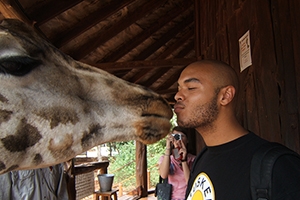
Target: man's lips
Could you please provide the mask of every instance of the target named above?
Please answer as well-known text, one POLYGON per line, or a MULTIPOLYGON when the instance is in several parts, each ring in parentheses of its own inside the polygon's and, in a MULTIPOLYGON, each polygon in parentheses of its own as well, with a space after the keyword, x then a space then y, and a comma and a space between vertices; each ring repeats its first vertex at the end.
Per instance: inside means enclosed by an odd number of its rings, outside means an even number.
POLYGON ((179 103, 175 103, 174 108, 174 112, 176 113, 180 112, 180 110, 184 109, 184 105, 183 105, 179 103))

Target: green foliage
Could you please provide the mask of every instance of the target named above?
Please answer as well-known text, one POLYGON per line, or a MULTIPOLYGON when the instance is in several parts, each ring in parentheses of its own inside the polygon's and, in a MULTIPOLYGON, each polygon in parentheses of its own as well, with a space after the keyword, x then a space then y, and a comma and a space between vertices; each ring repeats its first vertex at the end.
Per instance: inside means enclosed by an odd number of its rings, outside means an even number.
MULTIPOLYGON (((126 143, 116 143, 116 147, 118 150, 119 154, 114 157, 110 157, 110 162, 108 172, 115 174, 114 180, 114 184, 122 183, 124 188, 134 189, 136 186, 136 181, 135 177, 136 177, 135 173, 136 173, 135 169, 136 165, 135 160, 135 144, 134 140, 126 143)), ((157 164, 160 157, 162 155, 165 148, 165 138, 156 143, 151 145, 147 145, 147 161, 148 169, 150 172, 150 187, 154 187, 158 181, 159 174, 158 171, 157 164)))
MULTIPOLYGON (((110 158, 110 162, 108 170, 109 173, 113 173, 115 175, 114 180, 114 184, 122 183, 125 191, 128 191, 136 188, 136 178, 135 147, 135 141, 131 141, 127 142, 117 142, 110 145, 119 153, 115 156, 110 158)), ((150 172, 150 187, 155 187, 159 180, 158 161, 161 155, 163 155, 165 149, 166 141, 167 140, 163 139, 151 145, 147 145, 147 167, 150 172)), ((172 128, 176 125, 176 116, 175 114, 171 120, 172 128)))
POLYGON ((115 143, 116 148, 118 152, 118 154, 114 157, 110 157, 110 162, 109 167, 108 169, 109 173, 113 173, 115 175, 114 180, 114 184, 118 183, 122 183, 124 188, 130 186, 128 185, 135 185, 135 146, 134 141, 128 141, 130 142, 115 143), (132 182, 133 179, 134 183, 134 184, 132 182), (129 178, 132 177, 133 175, 133 178, 129 178))
POLYGON ((150 172, 150 187, 155 187, 159 180, 158 161, 161 156, 163 155, 165 148, 166 144, 166 140, 164 139, 156 143, 147 146, 147 163, 148 169, 150 172))

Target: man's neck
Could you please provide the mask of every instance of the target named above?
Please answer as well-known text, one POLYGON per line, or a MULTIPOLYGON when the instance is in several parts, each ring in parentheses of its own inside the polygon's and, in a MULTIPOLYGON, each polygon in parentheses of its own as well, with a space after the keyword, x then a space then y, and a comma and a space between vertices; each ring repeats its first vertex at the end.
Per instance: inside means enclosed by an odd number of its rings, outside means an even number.
POLYGON ((243 128, 240 124, 236 122, 237 123, 226 123, 222 126, 218 125, 219 126, 213 125, 209 128, 208 127, 204 128, 197 128, 196 130, 200 133, 203 138, 206 145, 209 146, 215 146, 227 143, 247 134, 248 132, 247 130, 243 128))

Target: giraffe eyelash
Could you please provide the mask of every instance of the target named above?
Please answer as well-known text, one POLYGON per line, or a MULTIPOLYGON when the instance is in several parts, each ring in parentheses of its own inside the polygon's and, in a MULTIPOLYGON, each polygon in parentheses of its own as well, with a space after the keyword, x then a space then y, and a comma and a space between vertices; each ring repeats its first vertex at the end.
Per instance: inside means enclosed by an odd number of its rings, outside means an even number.
POLYGON ((41 64, 41 61, 29 57, 23 56, 15 56, 6 58, 0 60, 0 73, 13 75, 16 76, 23 76, 27 74, 37 67, 41 64))

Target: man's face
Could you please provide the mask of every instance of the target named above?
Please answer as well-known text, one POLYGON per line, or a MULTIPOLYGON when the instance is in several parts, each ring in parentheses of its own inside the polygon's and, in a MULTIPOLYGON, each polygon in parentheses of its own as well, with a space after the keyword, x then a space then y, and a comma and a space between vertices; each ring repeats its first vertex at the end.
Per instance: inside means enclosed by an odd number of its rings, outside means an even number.
POLYGON ((219 112, 217 103, 218 99, 218 95, 216 90, 214 86, 214 82, 212 74, 213 72, 211 68, 205 66, 191 65, 184 69, 179 78, 178 83, 178 91, 175 97, 177 102, 174 106, 174 110, 177 115, 177 121, 179 126, 190 128, 202 128, 211 127, 213 122, 215 121, 217 117, 219 112))

